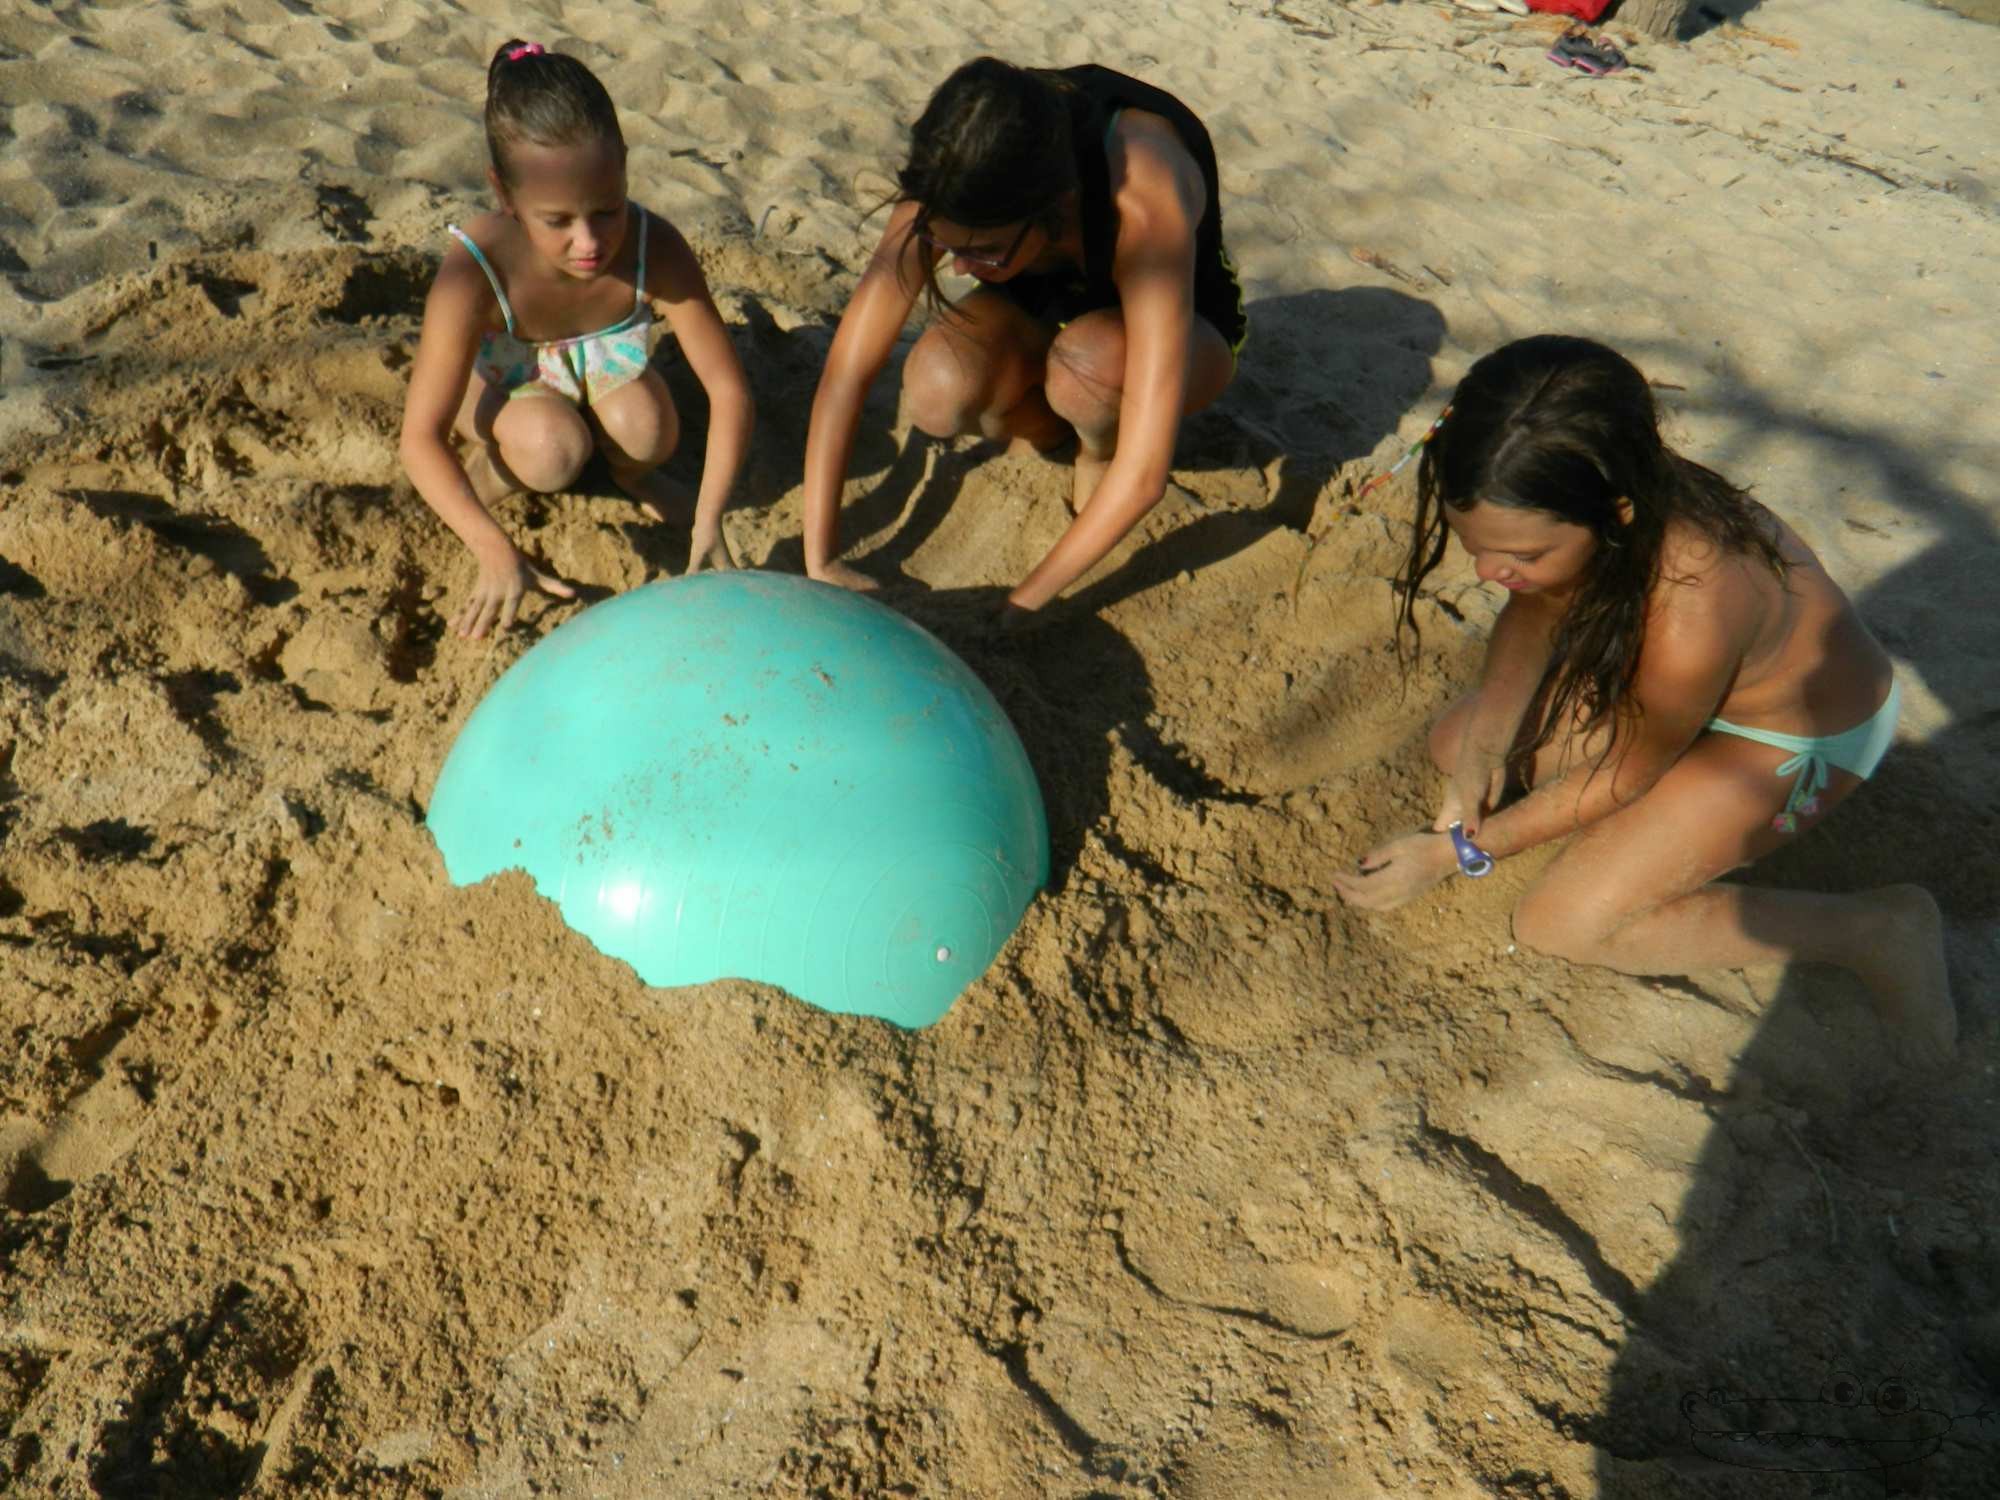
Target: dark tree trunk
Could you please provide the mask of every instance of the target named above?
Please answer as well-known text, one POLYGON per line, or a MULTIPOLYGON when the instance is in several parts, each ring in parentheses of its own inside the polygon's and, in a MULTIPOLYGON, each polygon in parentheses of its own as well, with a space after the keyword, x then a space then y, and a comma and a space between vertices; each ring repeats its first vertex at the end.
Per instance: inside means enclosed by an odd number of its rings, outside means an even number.
POLYGON ((1693 8, 1694 0, 1622 0, 1615 13, 1616 20, 1647 36, 1668 39, 1677 38, 1686 14, 1693 8))

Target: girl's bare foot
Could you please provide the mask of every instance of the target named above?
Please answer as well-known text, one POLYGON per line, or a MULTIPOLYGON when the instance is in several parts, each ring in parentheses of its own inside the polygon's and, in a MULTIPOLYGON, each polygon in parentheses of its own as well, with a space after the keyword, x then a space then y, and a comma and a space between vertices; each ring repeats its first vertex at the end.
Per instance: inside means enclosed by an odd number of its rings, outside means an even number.
POLYGON ((1865 936, 1863 961, 1855 969, 1870 989, 1877 1013, 1902 1060, 1913 1066, 1937 1067, 1948 1061, 1957 1042, 1958 1022, 1947 979, 1941 912, 1929 892, 1915 885, 1898 884, 1865 893, 1877 910, 1877 927, 1865 936))
POLYGON ((518 491, 521 487, 495 463, 492 450, 486 443, 469 441, 464 444, 463 468, 476 496, 483 505, 488 505, 518 491))
POLYGON ((875 592, 881 587, 876 580, 839 561, 835 560, 827 563, 811 574, 816 580, 858 592, 875 592))
POLYGON ((1078 444, 1074 431, 1064 424, 1061 432, 1051 439, 1044 435, 1017 435, 1007 439, 1002 452, 1009 457, 1038 457, 1059 463, 1071 457, 1078 444))
POLYGON ((685 487, 668 478, 656 468, 629 475, 613 474, 619 486, 653 521, 668 522, 670 509, 686 514, 693 510, 694 500, 685 487))

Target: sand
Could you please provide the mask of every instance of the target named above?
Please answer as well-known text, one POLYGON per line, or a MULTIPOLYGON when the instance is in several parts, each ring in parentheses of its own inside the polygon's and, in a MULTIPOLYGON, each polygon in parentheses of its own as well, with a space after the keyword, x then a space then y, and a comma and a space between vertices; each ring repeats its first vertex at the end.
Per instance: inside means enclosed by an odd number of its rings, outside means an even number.
MULTIPOLYGON (((1942 1496, 1988 1495, 2000 1455, 2000 1279, 1993 983, 2000 973, 1992 596, 2000 443, 1991 402, 1999 32, 1945 11, 1869 0, 1774 0, 1681 46, 1634 45, 1634 71, 1593 82, 1545 63, 1550 24, 1414 4, 767 4, 74 3, 0 15, 0 1216, 0 1488, 31 1496, 1484 1496, 1751 1497, 1804 1494, 1808 1483, 1701 1459, 1679 1405, 1688 1391, 1813 1398, 1850 1374, 1863 1404, 1810 1408, 1852 1437, 1892 1379, 1950 1431, 1892 1482, 1942 1496), (1236 386, 1186 431, 1169 496, 1120 554, 1027 637, 994 639, 984 614, 1064 524, 1065 469, 912 438, 884 381, 857 456, 848 533, 908 611, 959 649, 1014 715, 1048 794, 1056 876, 992 971, 926 1033, 825 1015, 741 982, 654 991, 565 929, 523 876, 452 889, 422 819, 452 735, 502 669, 576 608, 548 602, 490 650, 442 634, 471 562, 407 489, 393 454, 402 385, 444 223, 482 204, 481 69, 510 32, 576 49, 622 106, 636 196, 683 225, 701 253, 758 392, 762 427, 728 530, 741 559, 796 570, 804 411, 907 117, 965 55, 1111 63, 1168 84, 1211 122, 1254 329, 1236 386), (1357 486, 1420 431, 1473 357, 1547 328, 1601 335, 1643 363, 1685 448, 1757 488, 1845 580, 1906 675, 1904 739, 1872 787, 1755 878, 1831 889, 1915 879, 1943 902, 1967 1037, 1951 1068, 1917 1082, 1892 1070, 1855 984, 1813 969, 1644 983, 1514 952, 1506 918, 1536 859, 1382 917, 1342 909, 1329 873, 1431 810, 1422 728, 1471 674, 1494 601, 1455 563, 1424 606, 1425 653, 1404 680, 1386 634, 1409 492, 1357 486)), ((596 474, 594 493, 508 508, 506 522, 596 598, 681 567, 687 530, 648 524, 596 474)), ((699 394, 662 354, 699 454, 699 394)), ((1826 1494, 1880 1494, 1879 1476, 1845 1475, 1826 1494)))

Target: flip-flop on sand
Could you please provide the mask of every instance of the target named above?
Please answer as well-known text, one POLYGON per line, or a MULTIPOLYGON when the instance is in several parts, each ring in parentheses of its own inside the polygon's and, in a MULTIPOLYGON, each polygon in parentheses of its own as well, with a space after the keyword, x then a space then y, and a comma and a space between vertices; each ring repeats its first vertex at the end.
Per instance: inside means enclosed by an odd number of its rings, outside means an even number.
POLYGON ((1576 27, 1562 36, 1546 56, 1559 66, 1571 68, 1596 77, 1622 70, 1629 64, 1621 51, 1606 38, 1592 38, 1582 27, 1576 27))

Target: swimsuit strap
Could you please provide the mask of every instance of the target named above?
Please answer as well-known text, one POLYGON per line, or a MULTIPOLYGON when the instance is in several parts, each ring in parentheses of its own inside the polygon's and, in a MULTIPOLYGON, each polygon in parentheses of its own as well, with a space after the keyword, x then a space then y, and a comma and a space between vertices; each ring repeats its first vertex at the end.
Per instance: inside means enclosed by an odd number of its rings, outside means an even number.
POLYGON ((649 216, 643 206, 631 205, 639 218, 639 234, 637 264, 635 274, 635 296, 633 314, 637 315, 645 301, 647 234, 649 216))
POLYGON ((1781 764, 1775 773, 1781 780, 1787 776, 1796 775, 1784 810, 1789 813, 1799 811, 1802 804, 1814 800, 1830 781, 1830 762, 1818 748, 1799 751, 1781 764))
POLYGON ((1739 725, 1718 719, 1711 719, 1707 727, 1773 748, 1790 752, 1790 756, 1776 768, 1775 775, 1780 779, 1795 777, 1785 808, 1786 813, 1794 812, 1799 804, 1817 795, 1830 778, 1826 737, 1809 737, 1739 725))
POLYGON ((1813 753, 1823 745, 1827 737, 1809 737, 1739 725, 1713 717, 1707 727, 1774 748, 1801 754, 1813 753))
POLYGON ((1731 723, 1718 717, 1709 719, 1707 728, 1791 753, 1774 771, 1778 778, 1796 777, 1786 803, 1785 814, 1817 811, 1816 796, 1829 784, 1831 769, 1839 768, 1865 778, 1871 774, 1889 745, 1900 712, 1900 683, 1892 678, 1889 694, 1868 720, 1836 735, 1803 736, 1731 723))
POLYGON ((501 309, 507 333, 512 336, 515 331, 514 321, 509 302, 496 272, 476 243, 457 226, 448 224, 447 229, 470 253, 487 277, 501 309))

